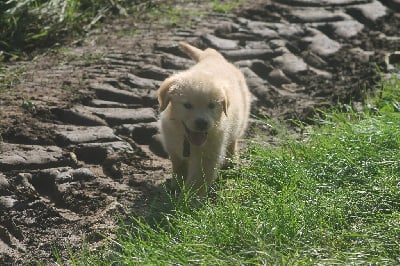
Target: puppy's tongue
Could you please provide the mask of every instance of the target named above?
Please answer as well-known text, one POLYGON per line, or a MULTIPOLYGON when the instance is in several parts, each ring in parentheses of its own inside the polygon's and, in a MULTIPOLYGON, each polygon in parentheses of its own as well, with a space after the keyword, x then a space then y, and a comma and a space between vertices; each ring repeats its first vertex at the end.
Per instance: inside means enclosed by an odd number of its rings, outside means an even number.
POLYGON ((194 145, 199 146, 203 145, 206 142, 207 138, 207 133, 205 132, 197 132, 189 131, 188 134, 189 141, 194 145))

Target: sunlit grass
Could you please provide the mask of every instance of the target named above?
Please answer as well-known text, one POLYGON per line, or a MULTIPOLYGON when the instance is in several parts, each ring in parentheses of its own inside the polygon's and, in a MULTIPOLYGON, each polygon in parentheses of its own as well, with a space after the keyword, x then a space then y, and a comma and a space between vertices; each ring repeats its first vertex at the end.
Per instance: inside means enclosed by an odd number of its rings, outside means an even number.
POLYGON ((399 79, 384 81, 383 91, 371 100, 371 105, 360 113, 353 111, 344 113, 335 111, 325 112, 321 121, 307 132, 305 140, 284 140, 281 144, 273 146, 257 142, 251 144, 241 158, 242 163, 234 170, 224 171, 214 191, 214 196, 195 205, 192 200, 177 200, 171 197, 169 203, 171 208, 167 210, 157 209, 157 220, 135 218, 121 227, 117 238, 109 241, 109 246, 100 252, 87 252, 74 263, 78 265, 107 265, 114 263, 121 265, 254 265, 376 264, 395 265, 400 263, 400 114, 396 108, 399 100, 398 93, 399 79))

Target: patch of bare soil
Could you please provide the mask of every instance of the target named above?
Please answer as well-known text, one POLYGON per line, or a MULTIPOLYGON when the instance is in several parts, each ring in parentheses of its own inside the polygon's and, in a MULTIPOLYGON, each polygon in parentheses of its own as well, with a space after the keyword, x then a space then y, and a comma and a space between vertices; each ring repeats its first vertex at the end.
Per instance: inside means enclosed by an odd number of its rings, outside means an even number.
MULTIPOLYGON (((159 199, 163 191, 162 185, 170 176, 170 164, 158 141, 156 92, 160 83, 168 76, 193 64, 177 47, 177 41, 185 40, 202 48, 212 47, 218 50, 243 71, 253 96, 252 111, 254 116, 306 120, 315 114, 315 108, 326 107, 339 102, 356 105, 362 102, 365 90, 373 87, 379 78, 376 65, 386 72, 385 56, 394 52, 400 45, 398 30, 400 26, 399 4, 396 0, 369 1, 351 0, 345 1, 275 0, 243 5, 230 14, 214 13, 199 16, 200 12, 193 12, 185 23, 175 25, 127 19, 110 22, 81 41, 57 51, 50 51, 30 61, 5 64, 1 76, 3 85, 0 90, 0 132, 3 140, 0 144, 0 265, 26 264, 38 260, 47 264, 56 262, 53 250, 57 249, 63 261, 69 261, 68 249, 79 250, 84 240, 93 248, 102 244, 104 234, 112 236, 119 217, 150 215, 152 205, 166 203, 159 199)), ((268 137, 270 130, 253 118, 249 130, 251 136, 256 129, 268 137)), ((206 4, 192 4, 191 8, 210 10, 206 4)))

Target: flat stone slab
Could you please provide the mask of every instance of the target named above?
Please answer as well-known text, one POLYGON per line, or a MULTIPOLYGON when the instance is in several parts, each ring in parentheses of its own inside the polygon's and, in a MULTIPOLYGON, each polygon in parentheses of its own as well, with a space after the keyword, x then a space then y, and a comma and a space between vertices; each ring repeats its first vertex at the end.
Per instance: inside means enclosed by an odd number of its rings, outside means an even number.
POLYGON ((274 64, 279 68, 289 75, 295 75, 304 72, 308 70, 308 66, 303 60, 303 59, 291 53, 286 49, 285 48, 286 51, 280 56, 273 59, 274 64))
POLYGON ((8 181, 6 176, 1 173, 0 174, 0 193, 3 194, 4 194, 4 192, 8 189, 10 185, 8 181))
POLYGON ((331 39, 327 36, 319 31, 315 29, 314 29, 309 28, 309 33, 313 36, 306 37, 302 39, 304 42, 308 43, 308 46, 311 51, 320 56, 325 57, 331 55, 335 53, 341 49, 341 44, 331 39))
POLYGON ((229 60, 235 61, 244 60, 259 59, 263 59, 265 60, 270 59, 277 55, 277 52, 271 49, 252 49, 242 48, 244 49, 234 50, 228 50, 222 51, 222 54, 229 60))
POLYGON ((56 146, 23 145, 19 144, 1 143, 0 146, 0 170, 5 171, 23 169, 40 169, 52 167, 62 166, 66 166, 70 164, 69 158, 62 150, 62 149, 56 146))
POLYGON ((159 87, 161 81, 152 79, 144 78, 140 77, 130 73, 128 73, 126 77, 127 78, 122 78, 123 80, 124 81, 128 83, 128 85, 132 86, 133 87, 137 87, 143 89, 153 89, 159 87))
POLYGON ((53 168, 42 170, 32 175, 31 180, 32 178, 32 183, 41 183, 44 177, 49 184, 53 183, 57 183, 61 184, 61 183, 81 181, 92 180, 96 178, 95 174, 87 168, 82 168, 74 169, 70 167, 63 167, 59 168, 53 168))
POLYGON ((242 67, 244 68, 240 68, 244 75, 245 75, 247 83, 249 87, 249 90, 261 101, 268 106, 273 106, 273 102, 271 102, 270 97, 271 93, 273 93, 268 85, 267 81, 266 81, 261 78, 249 68, 247 67, 242 67))
POLYGON ((138 104, 129 104, 113 101, 109 101, 97 99, 93 99, 87 104, 92 107, 103 108, 137 108, 141 106, 138 104))
POLYGON ((373 23, 380 18, 386 15, 387 15, 387 8, 380 2, 375 0, 370 3, 366 4, 353 6, 349 8, 349 11, 355 15, 359 14, 364 17, 363 18, 367 20, 371 23, 373 23))
POLYGON ((341 21, 329 23, 328 27, 331 27, 336 35, 342 38, 350 38, 355 36, 361 32, 364 28, 364 25, 354 20, 344 20, 346 21, 341 21))
POLYGON ((113 125, 117 125, 135 123, 156 121, 156 114, 154 108, 139 108, 135 109, 119 108, 105 108, 85 107, 94 114, 106 120, 108 124, 113 125))
POLYGON ((251 32, 260 36, 267 39, 274 39, 280 37, 275 29, 270 27, 272 25, 269 23, 257 21, 247 20, 246 19, 245 23, 247 27, 251 32))
MULTIPOLYGON (((156 94, 154 90, 134 89, 130 91, 120 89, 106 83, 93 83, 89 85, 89 88, 95 91, 96 95, 99 99, 118 102, 128 104, 141 104, 139 105, 148 104, 152 104, 156 102, 156 94)), ((115 83, 119 83, 116 80, 115 83)))
POLYGON ((177 56, 170 54, 162 54, 160 58, 160 67, 167 69, 178 70, 185 70, 189 68, 195 64, 195 62, 187 58, 177 56))
POLYGON ((239 47, 239 41, 220 38, 215 36, 211 34, 204 34, 206 35, 202 35, 201 38, 208 46, 215 48, 219 50, 227 50, 238 49, 239 47))
POLYGON ((143 63, 143 65, 139 65, 137 70, 136 68, 135 73, 135 74, 140 77, 162 81, 172 74, 172 72, 156 66, 155 65, 143 63))
POLYGON ((101 163, 109 156, 113 154, 120 153, 118 152, 130 153, 134 152, 133 148, 129 143, 122 141, 113 141, 115 142, 93 143, 86 143, 80 144, 75 148, 75 152, 79 160, 84 161, 88 163, 101 163))
POLYGON ((278 1, 287 4, 301 6, 339 6, 357 4, 367 3, 371 1, 368 0, 280 0, 278 1))
POLYGON ((94 115, 83 106, 79 105, 76 105, 69 109, 54 109, 53 108, 52 113, 56 115, 59 120, 65 123, 68 123, 76 125, 92 126, 96 126, 107 125, 106 121, 95 115, 94 115))
POLYGON ((291 20, 294 22, 308 23, 317 22, 344 21, 342 20, 350 19, 351 17, 343 12, 341 11, 332 11, 322 8, 300 8, 298 9, 291 9, 290 12, 291 20))
POLYGON ((151 143, 152 139, 153 136, 158 133, 159 123, 157 122, 150 122, 150 123, 128 124, 124 124, 120 126, 116 129, 118 134, 122 134, 131 137, 136 143, 141 144, 147 144, 151 143))
POLYGON ((111 128, 106 126, 89 127, 79 126, 65 125, 57 126, 56 132, 59 143, 60 142, 63 144, 75 144, 91 142, 102 142, 119 140, 120 139, 116 136, 111 128))

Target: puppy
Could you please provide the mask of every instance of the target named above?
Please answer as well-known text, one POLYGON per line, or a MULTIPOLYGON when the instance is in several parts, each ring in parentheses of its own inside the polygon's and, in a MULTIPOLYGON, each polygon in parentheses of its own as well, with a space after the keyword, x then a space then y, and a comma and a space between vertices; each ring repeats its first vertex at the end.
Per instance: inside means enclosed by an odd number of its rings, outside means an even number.
POLYGON ((216 178, 216 169, 223 164, 226 158, 231 158, 235 155, 238 140, 243 134, 247 126, 250 109, 250 94, 243 75, 240 70, 226 61, 222 55, 213 49, 201 50, 182 41, 178 46, 190 57, 197 62, 194 66, 183 72, 171 76, 162 83, 158 91, 158 97, 160 113, 160 125, 161 139, 164 147, 170 157, 174 174, 179 186, 183 186, 195 190, 199 196, 204 196, 208 188, 216 178))

